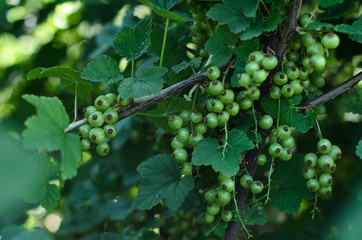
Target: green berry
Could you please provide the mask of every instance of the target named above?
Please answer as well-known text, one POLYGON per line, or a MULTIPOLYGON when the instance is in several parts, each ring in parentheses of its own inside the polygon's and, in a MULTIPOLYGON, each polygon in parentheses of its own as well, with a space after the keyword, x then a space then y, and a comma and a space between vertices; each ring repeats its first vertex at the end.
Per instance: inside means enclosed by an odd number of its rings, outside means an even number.
POLYGON ((197 110, 195 110, 191 113, 190 118, 193 123, 198 123, 202 121, 203 117, 201 113, 197 110))
POLYGON ((259 89, 255 87, 254 88, 250 88, 248 91, 248 96, 252 101, 256 101, 260 98, 261 94, 259 89))
POLYGON ((120 106, 124 107, 128 105, 130 102, 130 98, 123 99, 119 94, 117 97, 117 102, 120 106))
POLYGON ((216 196, 216 203, 220 206, 225 206, 230 202, 232 197, 230 192, 225 191, 223 190, 219 190, 216 196))
POLYGON ((201 122, 194 126, 194 131, 202 135, 204 135, 207 131, 207 125, 205 123, 201 122))
POLYGON ((318 165, 322 170, 326 170, 328 172, 335 164, 331 156, 327 155, 323 155, 319 157, 318 161, 318 165))
POLYGON ((318 152, 320 152, 322 154, 328 154, 331 149, 331 142, 327 139, 322 139, 320 140, 319 140, 317 144, 317 148, 318 152))
POLYGON ((89 124, 86 124, 82 125, 80 128, 79 126, 79 131, 81 135, 81 136, 83 139, 87 139, 89 136, 89 132, 92 128, 89 124))
POLYGON ((188 154, 186 150, 184 149, 175 149, 172 154, 172 158, 173 158, 175 162, 181 164, 187 161, 188 159, 188 154))
POLYGON ((332 187, 330 186, 328 187, 323 187, 319 188, 318 194, 322 196, 324 196, 331 195, 332 193, 332 187))
POLYGON ((208 190, 206 193, 205 191, 204 197, 207 202, 214 202, 216 200, 217 190, 215 189, 212 189, 208 190))
POLYGON ((250 188, 251 186, 252 181, 253 183, 253 178, 249 175, 243 175, 240 179, 240 185, 244 188, 250 188))
POLYGON ((230 115, 231 116, 236 116, 239 112, 240 107, 239 106, 236 102, 233 102, 233 103, 226 105, 226 110, 230 115))
POLYGON ((183 162, 181 166, 180 165, 180 170, 181 174, 187 176, 192 174, 192 172, 193 168, 191 163, 187 162, 183 162))
POLYGON ((221 94, 224 90, 224 86, 222 82, 218 80, 215 80, 211 82, 208 87, 208 91, 210 95, 215 96, 221 94))
POLYGON ((253 51, 253 52, 249 54, 248 61, 250 62, 254 61, 258 63, 259 65, 261 64, 264 57, 265 57, 263 53, 259 51, 253 51))
POLYGON ((269 94, 272 99, 278 99, 280 98, 282 94, 281 89, 277 86, 273 86, 270 90, 270 94, 269 94))
POLYGON ((290 137, 287 137, 281 141, 281 143, 283 147, 284 148, 291 149, 295 147, 295 142, 293 136, 288 136, 290 137))
POLYGON ((264 57, 262 61, 262 65, 264 69, 268 70, 272 70, 273 69, 277 66, 278 62, 278 60, 276 56, 272 56, 268 57, 264 57))
POLYGON ((108 155, 108 154, 110 151, 110 147, 108 143, 103 142, 99 144, 96 147, 96 151, 99 156, 104 156, 108 155))
POLYGON ((341 159, 342 155, 341 156, 342 152, 341 150, 338 146, 334 145, 331 145, 331 146, 330 150, 328 154, 331 156, 334 161, 339 160, 337 159, 341 159))
POLYGON ((281 154, 279 158, 283 161, 287 161, 291 159, 292 157, 292 150, 290 149, 283 148, 282 154, 281 154))
POLYGON ((246 73, 241 73, 243 74, 238 74, 237 76, 238 82, 241 87, 248 87, 250 85, 251 81, 251 80, 250 76, 246 73))
POLYGON ((181 111, 179 115, 183 120, 183 122, 188 122, 192 119, 190 117, 191 115, 191 111, 189 110, 184 110, 182 111, 181 111))
POLYGON ((117 111, 116 111, 113 109, 109 109, 105 111, 104 114, 105 120, 104 118, 105 123, 110 124, 115 124, 118 120, 118 115, 117 111))
POLYGON ((180 116, 176 115, 171 115, 168 119, 169 125, 171 129, 176 130, 181 128, 183 124, 183 120, 180 116))
POLYGON ((288 81, 288 77, 286 73, 282 72, 277 72, 274 77, 274 80, 275 84, 279 85, 280 86, 281 86, 287 83, 288 81))
POLYGON ((316 38, 310 33, 305 33, 307 34, 303 34, 301 38, 301 42, 304 47, 308 47, 311 44, 316 42, 316 38))
POLYGON ((189 142, 188 141, 189 137, 189 133, 188 129, 184 128, 181 128, 177 130, 176 129, 175 133, 177 140, 183 143, 189 142))
POLYGON ((225 180, 226 179, 232 178, 230 177, 231 176, 227 174, 222 172, 218 172, 217 175, 218 180, 221 182, 225 180))
POLYGON ((294 91, 290 84, 285 84, 284 86, 283 84, 282 91, 282 95, 287 98, 291 97, 292 95, 293 97, 294 91))
POLYGON ((262 191, 264 187, 263 183, 261 181, 255 180, 257 181, 253 181, 251 184, 251 190, 254 194, 258 194, 258 193, 262 192, 262 191))
POLYGON ((335 49, 339 46, 340 40, 337 34, 333 33, 334 32, 330 32, 326 34, 322 37, 322 42, 323 46, 329 49, 335 49))
POLYGON ((304 163, 309 166, 314 168, 317 165, 318 161, 318 156, 314 153, 309 153, 305 155, 304 158, 304 163))
POLYGON ((304 89, 303 82, 299 80, 294 80, 290 82, 290 85, 294 91, 294 94, 297 95, 303 92, 304 89))
POLYGON ((223 179, 225 180, 221 181, 220 185, 222 190, 229 192, 231 192, 235 189, 235 185, 234 180, 230 179, 232 178, 226 178, 228 179, 223 179))
POLYGON ((302 176, 306 179, 308 180, 309 179, 315 178, 313 177, 316 175, 316 171, 315 168, 307 165, 308 166, 304 166, 304 168, 302 170, 302 176))
POLYGON ((324 53, 324 49, 322 44, 318 42, 317 42, 310 44, 307 48, 306 53, 307 51, 307 56, 319 55, 323 55, 324 53))
POLYGON ((267 115, 263 115, 261 119, 259 121, 259 125, 262 129, 266 130, 271 128, 273 125, 273 118, 269 115, 265 114, 267 115))
POLYGON ((82 139, 81 141, 81 145, 82 151, 88 151, 90 148, 91 144, 89 140, 87 139, 82 139))
POLYGON ((97 128, 95 127, 99 127, 103 125, 105 119, 103 114, 100 112, 98 111, 93 113, 89 116, 88 121, 91 126, 97 128))
POLYGON ((105 131, 105 136, 110 139, 116 137, 117 133, 117 128, 113 125, 106 125, 103 127, 104 133, 105 131))
POLYGON ((210 214, 207 212, 203 214, 203 218, 205 222, 206 223, 210 224, 214 222, 215 218, 215 216, 210 214))
POLYGON ((280 157, 281 153, 282 155, 283 147, 278 143, 274 143, 270 145, 268 151, 269 155, 273 157, 280 157))
POLYGON ((247 110, 247 109, 251 108, 252 104, 253 106, 253 101, 249 98, 244 98, 239 104, 241 109, 243 110, 247 110))
POLYGON ((282 140, 290 136, 291 134, 291 129, 286 125, 280 125, 277 129, 276 135, 277 133, 277 138, 282 140))
POLYGON ((312 192, 317 192, 319 190, 320 186, 319 182, 317 181, 319 180, 313 179, 309 179, 306 184, 308 190, 312 192))
POLYGON ((288 79, 292 80, 296 80, 299 76, 299 69, 296 67, 290 67, 292 68, 288 68, 286 71, 286 73, 288 77, 288 79))
POLYGON ((207 207, 206 210, 210 215, 217 215, 220 211, 220 206, 214 203, 209 202, 207 207))
POLYGON ((197 145, 197 143, 203 139, 203 137, 200 133, 194 132, 191 134, 190 134, 188 143, 193 147, 197 145))
POLYGON ((232 213, 230 211, 226 210, 221 214, 221 217, 222 221, 226 222, 230 222, 232 219, 232 213))
POLYGON ((266 79, 268 75, 268 73, 263 69, 262 69, 255 71, 253 74, 253 78, 255 82, 260 84, 264 82, 266 79))
POLYGON ((103 95, 101 95, 97 97, 94 102, 94 106, 95 106, 97 110, 103 112, 109 108, 111 104, 109 98, 103 95))
POLYGON ((217 66, 214 66, 210 67, 207 71, 207 77, 212 81, 217 80, 219 78, 220 74, 220 70, 217 66))
POLYGON ((220 94, 219 99, 225 104, 229 104, 233 103, 235 96, 234 92, 232 90, 228 89, 225 90, 220 94))
POLYGON ((266 155, 264 154, 258 154, 256 159, 257 161, 257 165, 261 166, 265 165, 265 164, 267 160, 266 155))
POLYGON ((229 121, 230 116, 228 112, 226 111, 221 111, 218 116, 218 121, 221 123, 225 123, 229 121))
POLYGON ((333 179, 331 175, 327 173, 323 173, 319 178, 319 182, 321 187, 328 187, 332 185, 333 183, 333 179))
POLYGON ((246 63, 245 69, 246 73, 250 75, 251 76, 253 75, 255 71, 259 70, 260 68, 258 63, 254 61, 251 62, 250 61, 247 65, 246 63))
POLYGON ((219 123, 217 115, 214 113, 209 113, 209 115, 208 113, 204 119, 204 122, 207 126, 209 128, 215 128, 217 127, 219 123))
POLYGON ((180 141, 179 141, 176 137, 172 139, 171 144, 171 148, 175 150, 178 149, 183 149, 185 145, 186 144, 180 141))
POLYGON ((89 106, 83 109, 83 113, 85 117, 86 118, 88 119, 91 114, 97 111, 97 109, 93 106, 89 106))
POLYGON ((109 93, 105 95, 107 96, 105 97, 109 97, 108 98, 110 102, 110 106, 111 105, 115 104, 117 96, 113 93, 109 93))
POLYGON ((99 144, 103 142, 105 137, 105 131, 104 133, 103 129, 99 128, 94 128, 90 130, 89 135, 89 139, 92 143, 97 144, 99 144))
POLYGON ((324 72, 326 65, 326 58, 324 56, 320 55, 313 55, 310 59, 310 63, 313 69, 319 73, 320 73, 324 72))

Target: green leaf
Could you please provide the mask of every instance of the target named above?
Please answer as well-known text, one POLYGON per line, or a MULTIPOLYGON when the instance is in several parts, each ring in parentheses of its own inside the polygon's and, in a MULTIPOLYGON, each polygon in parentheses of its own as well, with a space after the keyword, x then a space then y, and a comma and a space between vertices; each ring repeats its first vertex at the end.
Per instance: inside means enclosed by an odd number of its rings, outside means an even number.
POLYGON ((107 84, 111 84, 119 81, 124 79, 123 75, 121 75, 120 70, 115 60, 108 56, 104 55, 99 57, 94 61, 90 62, 87 66, 83 71, 81 75, 83 79, 93 82, 103 82, 107 84))
POLYGON ((243 40, 247 40, 251 39, 260 35, 264 32, 269 32, 275 30, 277 26, 280 22, 281 21, 281 17, 280 13, 274 13, 270 15, 269 15, 265 21, 263 19, 263 15, 261 14, 258 15, 254 23, 247 29, 243 32, 241 34, 240 39, 243 40))
POLYGON ((296 127, 296 129, 298 132, 305 133, 310 129, 313 127, 313 123, 317 118, 317 114, 313 111, 311 111, 306 117, 303 113, 298 113, 296 127))
POLYGON ((30 116, 25 122, 26 128, 23 133, 24 141, 23 141, 25 148, 32 150, 47 151, 51 151, 60 150, 61 154, 61 171, 63 179, 70 179, 76 175, 76 171, 82 159, 82 154, 80 142, 78 136, 72 133, 66 134, 65 135, 64 130, 69 124, 69 118, 61 101, 57 98, 40 97, 33 95, 24 95, 23 98, 30 103, 35 106, 37 110, 37 115, 30 116))
POLYGON ((290 160, 286 162, 282 162, 279 166, 276 167, 271 177, 276 186, 276 190, 272 191, 270 196, 271 200, 271 204, 281 211, 284 211, 292 215, 297 214, 300 208, 301 203, 303 198, 308 198, 312 196, 312 193, 309 192, 306 187, 306 182, 304 178, 299 174, 303 166, 303 155, 296 155, 290 160))
POLYGON ((206 16, 216 21, 227 24, 230 30, 234 33, 239 33, 245 30, 250 27, 252 20, 247 17, 255 17, 258 4, 257 0, 246 1, 232 0, 224 0, 223 3, 215 4, 206 14, 206 16))
POLYGON ((322 20, 329 19, 337 19, 353 10, 356 6, 356 0, 346 0, 341 3, 333 6, 332 7, 324 8, 320 6, 318 7, 325 12, 322 12, 324 13, 318 15, 318 19, 322 20))
POLYGON ((185 98, 178 97, 176 98, 170 98, 165 101, 158 103, 157 108, 148 112, 153 115, 155 116, 148 116, 147 118, 155 123, 155 125, 159 128, 161 128, 167 132, 172 134, 175 132, 169 126, 168 122, 168 118, 170 115, 179 114, 182 110, 187 109, 191 109, 192 103, 192 101, 186 101, 185 98))
POLYGON ((191 189, 194 187, 194 182, 192 176, 188 176, 182 177, 178 167, 169 155, 157 155, 140 164, 137 168, 143 179, 142 180, 139 187, 138 193, 135 199, 135 207, 142 210, 149 210, 161 201, 163 201, 170 209, 175 210, 179 208, 191 189))
POLYGON ((29 188, 29 193, 25 197, 25 201, 29 203, 34 203, 41 202, 41 205, 50 213, 57 205, 60 198, 59 190, 57 186, 53 184, 49 184, 49 181, 54 179, 57 177, 58 171, 55 165, 49 160, 49 156, 45 155, 39 155, 32 161, 32 167, 36 171, 40 171, 32 181, 27 186, 28 190, 29 188))
POLYGON ((134 60, 140 57, 151 46, 150 35, 152 28, 152 18, 144 18, 136 25, 134 29, 128 26, 122 26, 120 30, 118 31, 114 40, 113 41, 113 45, 118 55, 127 57, 127 60, 134 60))
POLYGON ((334 6, 334 5, 342 3, 342 2, 346 0, 319 0, 318 2, 321 7, 327 7, 334 6))
POLYGON ((28 240, 32 239, 41 240, 54 240, 55 238, 50 235, 46 230, 42 228, 36 227, 29 229, 28 229, 23 226, 19 227, 17 226, 12 225, 8 226, 4 227, 6 228, 1 229, 1 237, 5 240, 28 240))
POLYGON ((231 58, 233 51, 233 47, 237 42, 238 41, 237 36, 230 32, 226 26, 222 24, 218 29, 216 33, 206 42, 205 47, 209 54, 212 54, 212 63, 215 65, 221 65, 227 63, 230 58, 231 58))
POLYGON ((193 157, 193 164, 199 166, 204 165, 206 166, 211 165, 216 172, 220 171, 233 176, 239 171, 239 166, 242 161, 242 158, 240 154, 247 150, 251 150, 254 146, 253 142, 248 138, 245 133, 239 130, 234 129, 228 133, 227 145, 226 149, 225 156, 222 155, 223 150, 223 146, 220 146, 218 140, 213 138, 209 138, 201 140, 197 145, 194 150, 192 155, 193 157))
POLYGON ((345 108, 347 112, 351 112, 357 114, 362 114, 362 89, 356 88, 353 89, 355 90, 352 90, 344 94, 343 95, 340 100, 340 106, 344 107, 345 108))
POLYGON ((264 210, 263 209, 259 209, 253 205, 248 205, 244 208, 243 215, 243 216, 247 225, 253 225, 255 224, 260 225, 264 225, 267 221, 267 216, 264 210))
POLYGON ((356 147, 356 154, 362 161, 362 138, 361 138, 356 147))
POLYGON ((188 62, 185 60, 183 60, 180 64, 173 66, 172 65, 172 70, 177 74, 183 70, 187 69, 189 67, 198 68, 200 66, 202 58, 200 57, 198 57, 193 59, 188 62))
POLYGON ((354 21, 352 25, 353 29, 357 32, 355 33, 348 34, 350 39, 359 43, 362 43, 362 17, 360 16, 358 20, 354 21))
POLYGON ((193 21, 193 19, 188 15, 190 14, 182 12, 176 11, 169 11, 170 8, 175 4, 174 2, 175 0, 170 1, 164 0, 138 0, 140 2, 150 7, 155 13, 164 18, 168 18, 177 21, 184 22, 189 21, 193 21))
POLYGON ((235 62, 234 67, 235 68, 231 80, 231 86, 234 87, 240 87, 237 77, 238 75, 245 72, 245 68, 246 62, 250 53, 253 51, 259 50, 260 47, 258 39, 252 39, 254 40, 243 41, 239 47, 235 49, 235 53, 237 57, 238 60, 235 62))
POLYGON ((78 94, 82 96, 88 96, 93 89, 93 86, 88 82, 82 81, 81 76, 81 72, 68 67, 62 66, 54 66, 56 67, 44 68, 38 68, 34 69, 27 74, 27 80, 33 80, 38 78, 49 77, 53 77, 60 78, 60 85, 61 89, 65 90, 74 94, 77 84, 78 86, 78 94))
POLYGON ((122 98, 128 98, 132 96, 136 98, 143 96, 150 95, 155 95, 161 92, 163 85, 163 80, 162 76, 169 71, 165 68, 159 67, 146 67, 138 69, 135 74, 135 77, 127 78, 119 83, 118 91, 122 98))
POLYGON ((313 30, 317 29, 324 28, 328 31, 329 30, 333 30, 335 29, 334 25, 330 24, 331 23, 326 23, 318 21, 314 21, 316 22, 309 23, 307 27, 309 30, 313 30))

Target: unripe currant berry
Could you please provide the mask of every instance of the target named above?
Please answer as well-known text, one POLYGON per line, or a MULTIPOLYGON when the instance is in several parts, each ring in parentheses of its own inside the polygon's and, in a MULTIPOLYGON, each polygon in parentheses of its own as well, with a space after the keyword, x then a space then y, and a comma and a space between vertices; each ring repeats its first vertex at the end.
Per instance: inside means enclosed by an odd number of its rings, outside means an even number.
POLYGON ((116 100, 118 104, 122 107, 123 107, 127 106, 130 102, 130 98, 124 98, 126 99, 122 98, 119 94, 117 97, 117 100, 116 100))
POLYGON ((226 210, 221 214, 221 217, 222 221, 226 222, 230 222, 232 219, 232 213, 230 211, 226 210))
POLYGON ((327 155, 323 155, 319 157, 318 161, 318 165, 322 170, 326 170, 327 171, 331 169, 335 164, 331 156, 327 155))
POLYGON ((250 109, 253 104, 253 101, 249 98, 244 98, 239 104, 240 108, 243 110, 245 110, 250 109))
POLYGON ((262 65, 264 69, 268 70, 272 70, 273 69, 277 66, 278 62, 278 60, 276 56, 272 56, 268 57, 264 57, 262 61, 262 65))
POLYGON ((197 110, 195 110, 191 113, 190 118, 193 123, 198 123, 202 121, 203 117, 201 113, 197 110))
POLYGON ((214 202, 216 200, 217 190, 215 189, 212 189, 208 190, 206 193, 205 191, 204 197, 207 202, 214 202))
POLYGON ((253 181, 251 184, 251 190, 254 194, 258 194, 258 193, 262 192, 262 191, 264 187, 263 183, 261 181, 255 180, 257 181, 253 181))
POLYGON ((268 151, 269 155, 271 155, 273 157, 280 157, 281 153, 282 155, 283 147, 278 143, 274 143, 270 145, 268 151))
POLYGON ((292 150, 290 149, 283 148, 282 154, 281 154, 279 158, 283 161, 287 161, 291 159, 292 157, 292 150))
POLYGON ((82 125, 80 128, 79 126, 79 131, 81 135, 81 136, 83 139, 87 139, 89 136, 89 132, 92 128, 89 124, 86 124, 82 125))
POLYGON ((288 78, 286 73, 282 72, 277 72, 274 77, 274 80, 275 84, 279 85, 280 86, 281 86, 287 83, 288 82, 288 78))
POLYGON ((270 90, 270 94, 269 94, 272 99, 279 99, 281 96, 282 95, 281 90, 278 86, 273 86, 270 90))
POLYGON ((299 69, 296 67, 291 67, 287 69, 286 72, 286 73, 288 77, 288 79, 292 80, 296 80, 299 76, 299 69))
POLYGON ((327 196, 332 194, 332 187, 330 186, 326 187, 320 187, 318 193, 319 195, 323 196, 327 196))
POLYGON ((290 85, 294 91, 294 94, 297 95, 303 92, 304 89, 303 82, 299 80, 294 80, 290 82, 290 85))
POLYGON ((263 83, 266 79, 268 75, 268 73, 263 69, 262 69, 255 71, 253 74, 253 78, 255 82, 259 84, 263 83))
POLYGON ((331 142, 327 139, 323 139, 319 140, 317 144, 317 148, 318 152, 320 152, 322 154, 328 154, 328 153, 331 149, 331 142))
POLYGON ((171 148, 175 150, 178 149, 183 149, 185 145, 186 144, 180 141, 179 141, 176 137, 172 139, 171 144, 171 148))
POLYGON ((323 46, 329 49, 336 49, 338 46, 340 42, 340 40, 337 34, 333 33, 334 32, 330 32, 326 34, 322 37, 322 42, 323 46))
POLYGON ((209 94, 214 96, 218 95, 222 93, 223 90, 224 92, 224 86, 222 82, 217 80, 212 81, 209 85, 208 90, 209 94))
POLYGON ((253 183, 253 178, 249 175, 243 175, 240 179, 240 185, 244 188, 250 188, 252 181, 253 183))
POLYGON ((313 179, 309 179, 306 184, 308 190, 312 192, 317 192, 319 190, 320 186, 319 182, 317 181, 319 180, 313 179))
POLYGON ((215 128, 217 127, 219 123, 217 115, 214 113, 209 113, 209 115, 208 113, 204 119, 204 122, 207 126, 209 128, 215 128))
POLYGON ((181 128, 175 131, 175 135, 178 141, 182 142, 183 143, 189 142, 188 141, 189 137, 189 133, 188 129, 184 128, 181 128))
POLYGON ((220 206, 214 203, 208 203, 206 210, 210 215, 217 215, 220 211, 220 206))
POLYGON ((118 120, 118 115, 117 111, 116 111, 113 109, 109 109, 105 111, 103 115, 104 115, 105 119, 104 118, 105 123, 109 124, 113 124, 117 122, 118 120))
POLYGON ((259 121, 259 125, 262 129, 266 130, 271 128, 273 125, 273 119, 270 115, 266 114, 267 115, 263 115, 261 119, 259 121))
POLYGON ((95 106, 97 110, 103 112, 109 108, 111 104, 110 105, 110 101, 109 98, 104 95, 101 95, 97 97, 94 102, 94 106, 95 106))
POLYGON ((89 116, 88 120, 89 124, 93 127, 99 127, 103 125, 104 121, 104 115, 100 112, 98 111, 93 113, 89 116))
POLYGON ((220 185, 222 190, 229 192, 231 192, 235 189, 235 185, 234 180, 230 179, 232 178, 226 178, 228 179, 223 179, 225 180, 221 181, 220 185))
POLYGON ((192 173, 193 168, 191 163, 187 162, 183 162, 181 166, 180 164, 180 170, 181 174, 187 176, 187 175, 191 175, 192 173))
POLYGON ((200 133, 194 132, 190 134, 188 142, 191 147, 195 147, 197 144, 197 143, 203 139, 203 137, 200 133))
POLYGON ((282 95, 287 98, 291 97, 292 95, 293 97, 294 91, 290 84, 285 84, 284 86, 283 84, 282 91, 282 95))
POLYGON ((214 222, 215 218, 215 216, 210 214, 207 212, 205 212, 202 217, 203 217, 203 218, 205 222, 206 223, 210 224, 214 222))
POLYGON ((318 156, 314 153, 309 153, 305 155, 304 158, 304 163, 309 166, 314 168, 314 166, 315 168, 318 162, 318 156))
POLYGON ((99 156, 104 156, 108 155, 110 151, 110 147, 109 147, 108 143, 103 142, 99 144, 96 147, 96 151, 99 156))
POLYGON ((103 127, 104 133, 105 131, 105 136, 110 139, 114 138, 115 136, 116 138, 117 132, 117 128, 113 125, 106 125, 103 127))
POLYGON ((216 113, 218 113, 224 109, 224 105, 222 101, 218 99, 214 99, 211 103, 212 107, 212 111, 216 113))
POLYGON ((217 172, 216 175, 217 173, 217 177, 220 182, 225 181, 223 180, 231 178, 230 175, 227 174, 222 172, 217 172))
POLYGON ((248 91, 248 96, 252 101, 256 101, 260 98, 261 94, 259 89, 255 87, 254 88, 250 88, 248 91))
POLYGON ((93 113, 97 111, 97 109, 93 106, 89 106, 83 109, 83 113, 86 119, 87 117, 87 120, 89 116, 93 113))
POLYGON ((184 110, 182 111, 181 111, 179 115, 183 120, 184 123, 189 122, 191 119, 190 120, 191 112, 190 110, 184 110))
POLYGON ((299 79, 302 80, 307 80, 308 78, 308 74, 309 76, 308 70, 306 68, 302 67, 301 69, 300 67, 300 72, 299 79))
POLYGON ((175 149, 172 154, 172 158, 173 158, 175 162, 181 164, 187 161, 188 159, 188 154, 186 150, 184 149, 175 149))
POLYGON ((245 70, 248 75, 253 76, 254 72, 258 70, 259 68, 260 70, 259 64, 257 62, 253 61, 248 63, 247 63, 245 67, 245 70))
POLYGON ((110 102, 110 106, 111 105, 115 104, 117 96, 113 93, 109 93, 105 95, 107 96, 105 97, 109 97, 108 98, 110 102))
POLYGON ((328 154, 331 156, 334 161, 335 161, 342 158, 342 154, 341 156, 342 152, 341 149, 336 145, 332 145, 328 154))
POLYGON ((176 115, 171 115, 168 119, 169 125, 171 129, 176 130, 181 128, 183 124, 183 120, 180 116, 176 115))
POLYGON ((220 100, 225 104, 230 104, 234 101, 235 95, 233 91, 229 89, 225 89, 227 90, 222 91, 219 97, 220 100))
POLYGON ((103 143, 103 141, 105 137, 105 133, 104 133, 103 129, 99 128, 94 128, 90 130, 89 135, 89 139, 92 143, 96 144, 100 144, 102 141, 103 143))
POLYGON ((316 173, 316 172, 315 168, 307 165, 303 167, 302 172, 302 176, 306 179, 308 180, 309 179, 315 178, 314 177, 316 173))
POLYGON ((238 82, 241 87, 248 87, 250 85, 251 81, 251 80, 250 76, 246 73, 241 73, 243 74, 238 74, 237 76, 238 82))
POLYGON ((207 71, 207 75, 210 80, 213 81, 218 79, 220 75, 220 70, 217 66, 214 66, 210 67, 207 71))
POLYGON ((205 123, 201 122, 194 126, 194 131, 202 135, 206 133, 207 131, 207 125, 205 123))
POLYGON ((277 129, 277 138, 282 140, 290 136, 291 134, 291 129, 286 125, 280 125, 277 129))
POLYGON ((319 178, 319 182, 321 187, 328 187, 332 185, 333 183, 333 179, 331 175, 327 173, 322 174, 319 178))
POLYGON ((226 110, 230 115, 231 116, 236 116, 239 112, 240 107, 239 106, 236 102, 233 102, 233 103, 226 105, 226 110))
POLYGON ((295 147, 295 142, 293 136, 288 136, 290 137, 287 137, 281 141, 281 143, 283 147, 283 148, 292 149, 295 147))
POLYGON ((256 159, 257 161, 257 165, 261 166, 265 165, 265 164, 267 160, 266 155, 261 153, 262 154, 258 154, 256 159))
POLYGON ((226 111, 221 111, 220 113, 219 111, 218 120, 220 123, 225 123, 229 121, 230 116, 228 112, 226 111))
POLYGON ((248 61, 250 62, 254 61, 258 63, 259 65, 261 64, 264 57, 265 57, 263 53, 259 51, 253 51, 253 52, 249 54, 248 61))
POLYGON ((81 141, 81 145, 82 151, 88 151, 90 148, 91 144, 89 140, 87 139, 82 139, 81 141))
POLYGON ((216 203, 220 206, 225 206, 230 202, 232 197, 230 192, 224 191, 225 190, 220 190, 217 192, 216 199, 216 203))

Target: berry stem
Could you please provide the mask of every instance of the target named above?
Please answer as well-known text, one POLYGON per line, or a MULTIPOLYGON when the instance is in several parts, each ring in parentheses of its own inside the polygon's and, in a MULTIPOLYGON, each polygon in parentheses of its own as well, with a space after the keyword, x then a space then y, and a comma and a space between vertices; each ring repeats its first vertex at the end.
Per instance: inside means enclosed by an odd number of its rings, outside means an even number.
POLYGON ((77 104, 78 88, 78 83, 76 83, 75 88, 75 92, 74 107, 74 119, 72 123, 75 123, 77 120, 77 104))
POLYGON ((134 73, 134 60, 132 60, 131 65, 131 77, 133 77, 134 73))
MULTIPOLYGON (((273 157, 272 156, 270 168, 268 174, 268 183, 267 187, 268 189, 265 202, 263 203, 266 204, 267 204, 270 199, 271 182, 271 177, 273 170, 274 162, 275 158, 273 157)), ((278 108, 277 123, 276 130, 279 126, 280 110, 280 98, 278 98, 278 108)), ((278 142, 277 141, 277 138, 276 137, 274 143, 278 142)))
POLYGON ((163 66, 163 62, 165 47, 166 45, 167 35, 169 24, 169 18, 166 19, 166 24, 164 34, 162 48, 161 52, 160 61, 159 67, 162 67, 163 66))
POLYGON ((319 210, 317 206, 318 198, 318 193, 315 193, 314 204, 314 206, 311 212, 310 212, 312 215, 312 219, 314 219, 315 215, 316 212, 319 211, 319 210))
POLYGON ((158 114, 154 114, 141 112, 137 112, 137 113, 134 114, 136 115, 150 117, 167 118, 165 117, 167 117, 166 115, 158 114))
POLYGON ((227 143, 228 139, 228 135, 227 122, 225 122, 224 130, 225 132, 224 142, 223 147, 222 156, 222 160, 226 159, 225 158, 225 155, 227 151, 228 141, 227 143))
POLYGON ((255 111, 254 107, 254 103, 252 106, 253 119, 254 117, 255 130, 254 130, 256 142, 256 144, 257 142, 256 147, 259 148, 259 144, 257 143, 259 143, 258 130, 258 124, 255 111))
POLYGON ((318 120, 316 119, 314 123, 314 126, 320 139, 323 139, 322 133, 320 128, 318 120))
POLYGON ((234 63, 236 60, 237 59, 235 59, 231 61, 224 73, 224 74, 223 78, 222 83, 225 84, 225 80, 228 73, 231 67, 234 63))
MULTIPOLYGON (((233 199, 235 207, 236 212, 238 219, 242 226, 242 228, 247 235, 247 239, 249 239, 253 237, 254 236, 250 234, 250 233, 246 227, 244 222, 241 216, 238 206, 235 193, 235 188, 233 191, 233 199)), ((232 179, 235 181, 235 178, 232 179)))
POLYGON ((261 0, 261 2, 265 9, 269 15, 271 14, 267 7, 266 6, 263 0, 261 0))

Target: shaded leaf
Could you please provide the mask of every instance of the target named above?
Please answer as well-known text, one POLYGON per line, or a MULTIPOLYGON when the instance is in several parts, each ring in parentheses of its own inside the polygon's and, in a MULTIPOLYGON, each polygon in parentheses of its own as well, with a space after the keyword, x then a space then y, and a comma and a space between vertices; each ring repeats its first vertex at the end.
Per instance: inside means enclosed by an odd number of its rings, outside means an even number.
POLYGON ((361 139, 358 143, 356 147, 356 154, 362 161, 362 137, 361 139))
POLYGON ((356 88, 344 94, 343 94, 340 100, 340 106, 344 107, 345 108, 347 112, 351 112, 357 114, 362 114, 362 89, 356 88))
POLYGON ((189 15, 188 13, 176 11, 169 11, 169 9, 178 1, 173 0, 169 1, 165 0, 137 0, 140 2, 148 6, 157 14, 162 17, 167 19, 168 18, 177 21, 183 22, 187 21, 191 21, 193 20, 189 15))
POLYGON ((255 224, 260 225, 264 225, 267 221, 267 215, 264 209, 259 209, 253 205, 246 205, 243 212, 243 216, 247 225, 253 225, 255 224))
POLYGON ((188 62, 185 60, 183 60, 180 64, 173 66, 172 65, 172 70, 176 73, 178 73, 185 69, 189 67, 198 68, 200 66, 202 58, 200 57, 198 57, 193 59, 188 62))
POLYGON ((281 21, 281 17, 280 13, 274 13, 270 15, 269 15, 265 21, 264 22, 263 17, 262 15, 258 15, 258 16, 253 24, 247 29, 243 32, 241 34, 240 39, 243 40, 249 40, 255 37, 261 36, 260 35, 264 32, 269 32, 275 30, 277 26, 280 22, 281 21))

